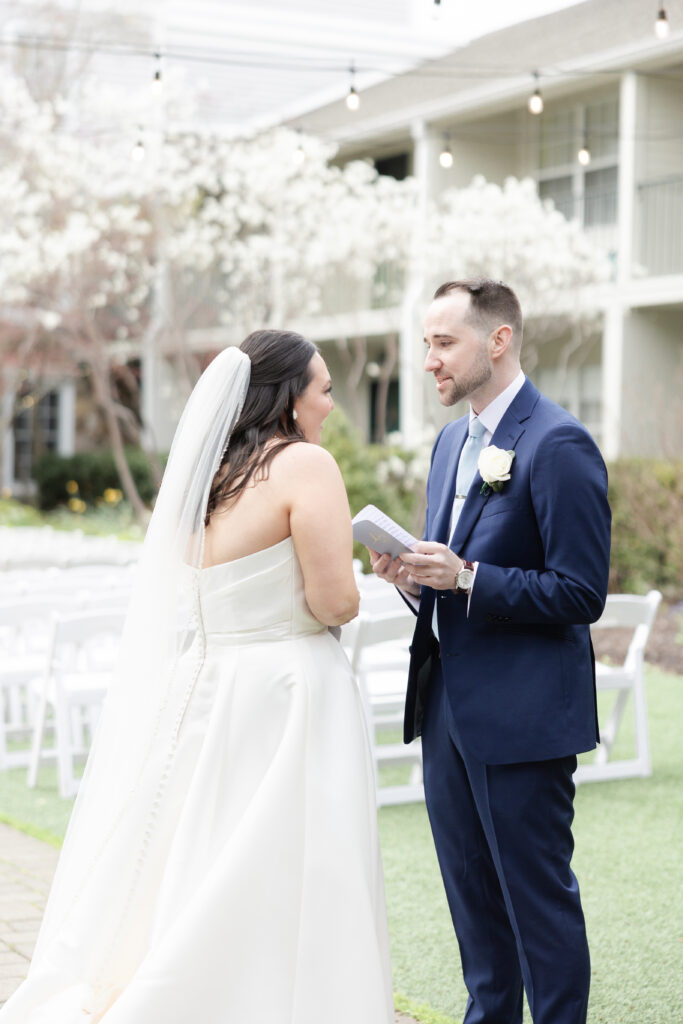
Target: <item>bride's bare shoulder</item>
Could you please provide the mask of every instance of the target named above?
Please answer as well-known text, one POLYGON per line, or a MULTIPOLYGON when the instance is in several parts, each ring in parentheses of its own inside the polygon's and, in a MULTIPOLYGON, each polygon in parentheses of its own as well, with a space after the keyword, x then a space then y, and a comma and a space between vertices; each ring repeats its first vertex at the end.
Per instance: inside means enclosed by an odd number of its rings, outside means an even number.
POLYGON ((334 458, 327 450, 316 444, 303 441, 289 444, 274 457, 272 467, 280 474, 293 474, 297 475, 313 473, 338 476, 340 471, 334 458))

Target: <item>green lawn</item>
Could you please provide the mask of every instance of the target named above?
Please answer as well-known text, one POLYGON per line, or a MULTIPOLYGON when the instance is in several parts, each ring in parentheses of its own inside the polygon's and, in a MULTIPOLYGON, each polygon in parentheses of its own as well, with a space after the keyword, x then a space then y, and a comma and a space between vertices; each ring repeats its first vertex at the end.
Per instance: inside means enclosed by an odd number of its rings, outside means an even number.
MULTIPOLYGON (((683 1020, 683 765, 681 729, 683 718, 683 678, 649 668, 648 673, 648 701, 654 772, 650 779, 585 784, 577 789, 574 867, 581 886, 591 949, 593 976, 589 1016, 589 1024, 674 1024, 683 1020)), ((380 811, 380 826, 386 878, 395 990, 407 999, 401 1003, 408 1010, 425 1004, 438 1015, 415 1013, 425 1024, 462 1021, 466 1001, 457 948, 435 858, 425 808, 421 805, 384 808, 380 811)), ((628 756, 630 729, 626 728, 617 755, 628 756)))
MULTIPOLYGON (((654 771, 652 778, 583 785, 577 791, 574 866, 580 881, 588 925, 593 967, 589 1024, 676 1024, 683 1019, 683 767, 680 724, 683 719, 683 678, 648 669, 648 699, 654 771)), ((394 977, 398 1005, 426 1024, 449 1024, 462 1020, 466 997, 460 974, 459 959, 423 804, 383 808, 379 815, 386 879, 394 977)), ((24 770, 0 774, 0 818, 15 824, 21 822, 58 842, 67 824, 71 804, 56 797, 54 771, 44 769, 37 790, 26 790, 24 770)), ((621 753, 628 754, 629 729, 625 729, 621 753)))

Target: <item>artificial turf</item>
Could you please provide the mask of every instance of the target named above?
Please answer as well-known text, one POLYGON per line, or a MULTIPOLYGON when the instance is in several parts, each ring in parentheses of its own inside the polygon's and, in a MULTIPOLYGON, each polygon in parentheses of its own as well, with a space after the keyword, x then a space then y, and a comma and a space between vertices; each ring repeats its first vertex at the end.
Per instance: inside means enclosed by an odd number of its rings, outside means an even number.
MULTIPOLYGON (((678 1024, 683 1021, 683 744, 680 737, 683 718, 683 678, 647 668, 648 699, 653 775, 649 778, 584 784, 577 789, 574 832, 576 844, 573 866, 579 880, 586 917, 592 961, 592 982, 588 1024, 678 1024)), ((379 815, 386 881, 395 990, 402 995, 398 1005, 426 1024, 450 1024, 463 1019, 467 995, 461 978, 459 954, 437 866, 424 805, 417 804, 382 808, 379 815)), ((627 756, 632 734, 628 718, 615 755, 627 756)))
MULTIPOLYGON (((575 827, 576 849, 573 864, 581 886, 591 949, 593 975, 588 1024, 679 1024, 683 1019, 683 751, 679 727, 683 717, 683 678, 648 667, 648 705, 653 764, 653 777, 581 785, 577 791, 575 827)), ((423 804, 381 808, 379 818, 386 881, 394 979, 398 1008, 412 1013, 423 1024, 453 1024, 462 1020, 466 1001, 458 954, 423 804)), ((57 797, 54 768, 43 768, 36 790, 27 790, 25 769, 0 773, 0 818, 57 844, 64 833, 72 804, 57 797)), ((633 733, 627 718, 614 755, 627 756, 633 733)))

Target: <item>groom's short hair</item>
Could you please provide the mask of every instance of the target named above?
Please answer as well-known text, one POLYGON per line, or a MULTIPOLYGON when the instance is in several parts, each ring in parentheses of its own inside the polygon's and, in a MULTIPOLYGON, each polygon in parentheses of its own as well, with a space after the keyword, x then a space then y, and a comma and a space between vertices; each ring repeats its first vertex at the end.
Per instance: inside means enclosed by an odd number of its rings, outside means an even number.
POLYGON ((519 350, 522 341, 523 329, 523 318, 520 303, 514 291, 505 283, 481 277, 446 282, 438 287, 434 295, 435 300, 446 296, 455 291, 462 291, 470 295, 470 308, 466 319, 476 329, 485 334, 489 334, 502 324, 510 325, 513 333, 513 345, 519 350))

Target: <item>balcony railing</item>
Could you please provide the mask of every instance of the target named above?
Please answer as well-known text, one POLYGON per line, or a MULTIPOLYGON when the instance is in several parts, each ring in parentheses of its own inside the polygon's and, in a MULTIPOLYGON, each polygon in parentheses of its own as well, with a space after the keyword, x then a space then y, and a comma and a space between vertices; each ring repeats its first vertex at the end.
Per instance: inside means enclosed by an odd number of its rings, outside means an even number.
POLYGON ((639 266, 641 274, 652 276, 683 273, 683 176, 672 176, 638 184, 636 196, 634 262, 639 266))
POLYGON ((617 193, 615 189, 589 190, 580 195, 571 194, 554 196, 550 194, 544 196, 553 200, 555 208, 569 220, 577 220, 583 227, 595 246, 608 256, 615 271, 616 266, 618 239, 617 216, 617 193))
POLYGON ((364 311, 368 310, 392 308, 401 304, 405 278, 403 268, 399 265, 388 261, 379 265, 373 279, 359 283, 358 279, 340 274, 329 280, 323 288, 320 312, 322 316, 364 311))

